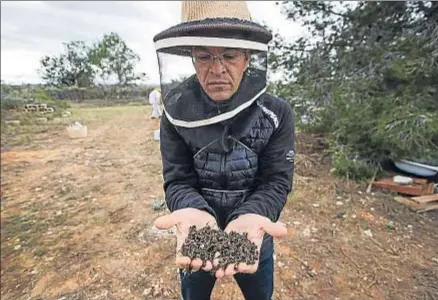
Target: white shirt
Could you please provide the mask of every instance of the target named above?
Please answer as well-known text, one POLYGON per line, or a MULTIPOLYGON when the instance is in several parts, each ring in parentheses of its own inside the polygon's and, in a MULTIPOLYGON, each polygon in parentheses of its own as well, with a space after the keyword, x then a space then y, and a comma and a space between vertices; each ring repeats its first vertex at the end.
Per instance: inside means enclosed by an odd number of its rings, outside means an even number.
POLYGON ((152 104, 158 104, 160 103, 161 93, 157 90, 153 90, 149 95, 149 103, 152 104))

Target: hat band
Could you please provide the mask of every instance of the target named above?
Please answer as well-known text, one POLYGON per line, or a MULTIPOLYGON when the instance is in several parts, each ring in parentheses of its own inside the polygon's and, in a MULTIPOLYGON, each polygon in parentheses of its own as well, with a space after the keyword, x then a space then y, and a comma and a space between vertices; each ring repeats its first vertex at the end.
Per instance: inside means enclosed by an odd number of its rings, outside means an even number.
POLYGON ((225 38, 210 37, 194 36, 186 36, 182 37, 176 37, 159 40, 155 42, 155 47, 157 51, 161 49, 185 46, 185 47, 190 46, 218 47, 233 48, 241 48, 251 50, 268 51, 268 45, 263 43, 245 40, 241 39, 225 38))

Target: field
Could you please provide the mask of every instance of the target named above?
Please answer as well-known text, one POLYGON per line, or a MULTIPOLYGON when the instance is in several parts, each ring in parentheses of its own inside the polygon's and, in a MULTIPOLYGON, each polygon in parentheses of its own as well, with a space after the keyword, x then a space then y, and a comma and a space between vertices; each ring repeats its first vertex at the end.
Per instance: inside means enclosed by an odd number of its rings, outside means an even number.
MULTIPOLYGON (((153 140, 153 131, 159 127, 159 121, 148 118, 151 113, 148 105, 98 108, 74 108, 70 117, 44 124, 12 125, 2 126, 1 181, 1 300, 144 299, 180 299, 177 272, 174 266, 175 240, 171 233, 154 230, 152 223, 154 219, 167 211, 157 209, 156 202, 163 199, 159 143, 153 140), (75 119, 88 126, 88 136, 84 139, 69 139, 64 125, 75 119)), ((294 189, 281 217, 288 227, 288 236, 276 243, 274 300, 313 299, 349 299, 438 300, 438 213, 415 214, 393 200, 392 196, 380 193, 366 194, 366 186, 333 178, 322 152, 324 146, 320 137, 300 134, 298 138, 298 151, 294 189)), ((237 286, 230 278, 217 282, 212 298, 220 300, 243 299, 237 286)))

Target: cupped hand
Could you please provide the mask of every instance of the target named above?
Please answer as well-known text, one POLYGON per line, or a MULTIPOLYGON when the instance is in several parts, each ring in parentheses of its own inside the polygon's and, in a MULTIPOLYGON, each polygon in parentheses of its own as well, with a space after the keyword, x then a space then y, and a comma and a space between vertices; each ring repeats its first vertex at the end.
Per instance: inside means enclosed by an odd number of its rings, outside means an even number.
MULTIPOLYGON (((287 235, 287 229, 285 225, 279 222, 274 223, 269 219, 263 216, 255 214, 244 214, 229 223, 225 230, 228 233, 233 231, 240 233, 247 233, 247 238, 256 244, 259 255, 263 239, 265 232, 275 238, 280 238, 287 235)), ((232 276, 237 273, 244 273, 251 274, 257 272, 259 261, 259 257, 254 264, 248 265, 245 263, 239 263, 236 267, 233 265, 228 265, 225 269, 221 268, 217 269, 215 274, 217 278, 221 278, 225 276, 232 276)), ((213 262, 214 267, 218 267, 218 259, 213 262)))
POLYGON ((188 257, 182 255, 180 251, 183 244, 189 233, 190 226, 195 226, 198 230, 206 226, 210 226, 212 228, 217 228, 217 224, 215 218, 210 214, 208 212, 193 208, 184 208, 173 212, 170 214, 159 217, 155 220, 154 225, 159 229, 169 229, 176 225, 176 230, 177 246, 176 251, 177 251, 175 263, 180 268, 186 268, 195 271, 202 269, 206 271, 212 271, 212 262, 208 261, 204 262, 198 258, 192 260, 188 257))

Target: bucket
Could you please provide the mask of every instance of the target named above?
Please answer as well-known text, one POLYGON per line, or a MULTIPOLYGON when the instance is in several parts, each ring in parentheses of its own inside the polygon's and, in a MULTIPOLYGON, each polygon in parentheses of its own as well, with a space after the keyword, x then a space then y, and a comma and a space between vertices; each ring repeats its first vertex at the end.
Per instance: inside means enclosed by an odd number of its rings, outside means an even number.
POLYGON ((85 138, 87 135, 87 126, 84 126, 78 123, 76 123, 66 128, 70 138, 85 138))
POLYGON ((160 139, 160 129, 158 129, 154 131, 154 140, 159 141, 160 139))

